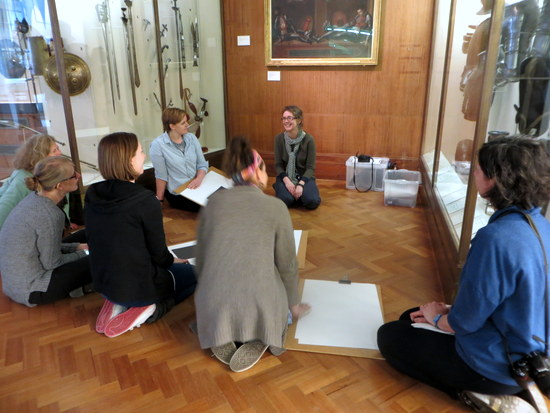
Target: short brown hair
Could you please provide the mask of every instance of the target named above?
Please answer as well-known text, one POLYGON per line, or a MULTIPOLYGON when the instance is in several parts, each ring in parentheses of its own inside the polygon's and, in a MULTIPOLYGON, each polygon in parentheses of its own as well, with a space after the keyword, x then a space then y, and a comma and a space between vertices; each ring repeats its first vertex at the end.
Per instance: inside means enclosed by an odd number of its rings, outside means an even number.
POLYGON ((101 175, 107 180, 114 179, 125 181, 134 181, 140 174, 132 168, 131 160, 135 155, 138 148, 138 140, 136 135, 132 133, 120 132, 116 132, 103 137, 99 143, 98 148, 98 164, 101 175))
POLYGON ((56 143, 54 138, 45 134, 38 134, 29 138, 16 152, 14 160, 14 167, 17 169, 23 169, 32 172, 36 164, 41 160, 47 157, 50 152, 51 146, 56 143))
POLYGON ((34 168, 33 176, 26 179, 26 185, 31 190, 36 190, 41 189, 47 191, 53 190, 57 184, 68 178, 73 174, 75 169, 74 164, 71 159, 61 156, 54 156, 52 157, 47 157, 38 162, 34 168))
POLYGON ((179 108, 166 108, 162 114, 162 119, 163 127, 165 132, 170 132, 170 124, 176 124, 182 121, 185 117, 189 118, 188 114, 183 110, 179 108))
POLYGON ((479 194, 487 199, 498 210, 514 205, 522 209, 530 209, 537 206, 542 206, 550 197, 550 158, 541 142, 526 136, 516 136, 494 139, 484 144, 480 149, 478 155, 478 162, 481 169, 487 178, 494 179, 495 184, 486 194, 479 194))

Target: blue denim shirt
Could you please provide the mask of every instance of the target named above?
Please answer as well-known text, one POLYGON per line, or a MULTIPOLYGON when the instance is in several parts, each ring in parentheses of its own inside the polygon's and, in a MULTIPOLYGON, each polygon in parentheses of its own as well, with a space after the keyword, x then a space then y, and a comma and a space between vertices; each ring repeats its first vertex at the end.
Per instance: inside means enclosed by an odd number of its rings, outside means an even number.
POLYGON ((176 195, 175 189, 184 183, 192 179, 196 176, 198 170, 208 171, 208 163, 203 155, 201 146, 198 139, 195 135, 188 133, 183 136, 184 150, 183 152, 173 143, 167 133, 165 132, 154 140, 151 144, 150 149, 150 157, 155 170, 155 178, 166 181, 169 192, 176 195))

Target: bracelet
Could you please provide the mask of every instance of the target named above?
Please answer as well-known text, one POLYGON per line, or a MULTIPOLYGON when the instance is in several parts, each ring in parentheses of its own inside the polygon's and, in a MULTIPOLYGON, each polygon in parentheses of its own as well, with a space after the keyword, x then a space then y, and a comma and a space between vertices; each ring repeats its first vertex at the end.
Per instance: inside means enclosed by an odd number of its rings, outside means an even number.
POLYGON ((296 186, 302 186, 300 187, 304 188, 304 184, 300 183, 297 183, 296 186))
POLYGON ((443 315, 444 314, 438 314, 434 317, 433 322, 435 327, 439 329, 438 324, 439 321, 443 315))
POLYGON ((157 198, 159 197, 157 196, 156 195, 157 200, 162 203, 163 201, 164 203, 164 199, 157 198))

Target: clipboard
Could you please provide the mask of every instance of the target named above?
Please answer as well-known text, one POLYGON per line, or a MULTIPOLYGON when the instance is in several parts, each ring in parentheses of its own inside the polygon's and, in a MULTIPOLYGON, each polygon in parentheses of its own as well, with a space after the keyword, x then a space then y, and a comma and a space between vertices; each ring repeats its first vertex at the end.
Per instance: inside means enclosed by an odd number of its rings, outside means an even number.
MULTIPOLYGON (((297 322, 293 322, 288 328, 284 344, 284 347, 289 350, 303 351, 310 352, 357 357, 379 359, 384 359, 379 350, 360 348, 341 347, 304 344, 300 344, 296 336, 296 331, 299 320, 297 322)), ((384 318, 384 314, 381 296, 380 286, 376 285, 377 293, 383 318, 384 318)), ((299 283, 299 291, 300 297, 302 297, 305 283, 305 279, 301 279, 299 283)))

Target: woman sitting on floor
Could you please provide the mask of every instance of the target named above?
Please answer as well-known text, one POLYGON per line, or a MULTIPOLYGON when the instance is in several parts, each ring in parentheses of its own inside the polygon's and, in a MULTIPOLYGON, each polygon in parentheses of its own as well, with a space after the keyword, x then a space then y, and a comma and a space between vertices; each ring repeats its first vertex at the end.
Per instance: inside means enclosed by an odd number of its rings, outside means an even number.
POLYGON ((49 156, 60 156, 61 152, 54 138, 48 135, 43 135, 39 134, 31 137, 17 150, 14 160, 14 167, 16 168, 0 188, 0 229, 13 208, 31 192, 25 182, 26 178, 31 177, 35 166, 39 161, 49 156))
POLYGON ((63 224, 65 217, 57 205, 68 193, 77 190, 79 174, 75 172, 74 165, 70 159, 57 156, 47 158, 37 163, 34 169, 34 175, 26 179, 27 186, 32 192, 27 196, 12 210, 0 231, 0 272, 2 276, 2 285, 4 293, 16 302, 30 306, 53 302, 72 295, 81 295, 82 288, 91 283, 89 260, 86 253, 87 245, 76 243, 62 243, 63 224))
POLYGON ((150 156, 155 171, 157 199, 161 202, 166 198, 173 208, 196 212, 200 209, 199 205, 175 192, 178 187, 188 182, 187 188, 195 189, 200 186, 208 170, 208 163, 205 159, 198 138, 188 130, 189 126, 189 117, 184 110, 177 108, 166 108, 162 114, 164 133, 156 138, 150 145, 150 156))
POLYGON ((290 310, 295 318, 301 316, 310 306, 298 303, 298 277, 292 225, 288 210, 281 201, 262 192, 269 181, 265 165, 259 154, 251 148, 247 140, 239 137, 232 140, 226 152, 224 171, 233 178, 235 186, 230 189, 216 192, 209 199, 207 206, 201 210, 199 218, 197 250, 197 263, 198 285, 195 299, 198 333, 201 348, 210 348, 218 359, 238 373, 251 367, 257 362, 268 347, 275 356, 281 354, 290 310), (238 349, 236 343, 244 343, 238 349))
POLYGON ((548 327, 548 269, 545 265, 545 255, 550 257, 550 223, 542 216, 540 206, 550 199, 550 159, 540 143, 530 137, 496 139, 484 144, 479 152, 474 174, 475 183, 480 195, 489 201, 496 211, 490 218, 488 225, 478 231, 472 241, 470 250, 461 274, 457 296, 452 307, 439 302, 431 302, 403 313, 399 320, 385 324, 378 330, 378 346, 387 362, 401 372, 445 392, 454 398, 460 398, 470 407, 479 412, 547 412, 541 393, 523 391, 523 379, 516 382, 509 365, 535 352, 544 353, 550 338, 548 327), (411 323, 428 323, 438 331, 414 328, 411 323))
POLYGON ((98 148, 98 160, 100 172, 106 180, 92 185, 86 193, 85 202, 86 231, 89 247, 94 288, 106 298, 96 322, 96 331, 110 337, 114 337, 139 326, 144 322, 153 323, 194 292, 196 281, 193 268, 186 260, 175 258, 166 247, 161 208, 153 192, 134 182, 142 174, 145 155, 135 134, 119 132, 105 136, 100 142, 98 148))
POLYGON ((314 138, 303 130, 303 112, 298 106, 287 106, 283 109, 281 119, 284 131, 275 137, 274 149, 275 165, 277 175, 276 181, 273 185, 277 196, 288 206, 301 205, 308 209, 315 209, 320 205, 321 200, 315 178, 316 150, 314 138))

